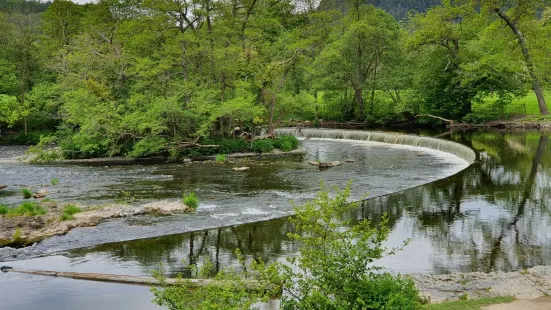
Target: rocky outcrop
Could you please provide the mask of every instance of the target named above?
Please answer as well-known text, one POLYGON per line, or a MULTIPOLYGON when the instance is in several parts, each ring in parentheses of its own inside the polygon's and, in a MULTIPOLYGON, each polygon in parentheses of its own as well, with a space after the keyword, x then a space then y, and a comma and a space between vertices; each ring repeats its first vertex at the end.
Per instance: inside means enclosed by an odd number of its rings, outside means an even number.
POLYGON ((28 245, 56 235, 62 235, 77 227, 90 227, 98 225, 102 220, 155 213, 156 214, 171 214, 189 212, 195 211, 187 206, 180 201, 174 201, 164 200, 138 206, 122 205, 112 205, 100 207, 84 208, 84 211, 74 214, 72 219, 61 221, 60 218, 63 213, 63 208, 52 203, 42 205, 48 211, 46 214, 38 216, 13 216, 9 217, 5 216, 0 218, 0 246, 12 246, 19 247, 28 245))
POLYGON ((551 294, 551 266, 538 266, 533 268, 512 272, 496 272, 484 273, 480 272, 466 273, 458 273, 443 275, 432 275, 420 274, 411 276, 424 296, 428 298, 432 302, 438 302, 468 298, 476 298, 506 296, 512 296, 521 299, 531 299, 543 296, 547 296, 551 294))

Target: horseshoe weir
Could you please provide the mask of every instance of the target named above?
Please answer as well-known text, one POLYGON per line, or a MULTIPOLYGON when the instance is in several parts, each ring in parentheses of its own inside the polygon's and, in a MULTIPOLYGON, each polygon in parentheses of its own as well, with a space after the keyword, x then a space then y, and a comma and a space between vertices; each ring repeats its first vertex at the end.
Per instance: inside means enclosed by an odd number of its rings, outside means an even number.
MULTIPOLYGON (((321 178, 328 187, 340 186, 353 179, 353 199, 360 199, 366 192, 369 196, 358 209, 343 215, 353 219, 366 218, 376 223, 384 211, 388 214, 392 231, 388 243, 390 247, 410 237, 412 241, 401 253, 378 263, 394 272, 445 274, 452 272, 521 270, 539 265, 551 265, 551 212, 551 155, 548 147, 548 134, 540 132, 454 132, 442 135, 445 139, 388 133, 322 129, 286 129, 278 129, 278 134, 295 134, 303 137, 302 146, 308 153, 303 157, 290 160, 273 159, 247 163, 252 169, 246 173, 231 173, 232 164, 108 166, 72 165, 32 166, 8 160, 0 160, 0 175, 7 176, 8 188, 0 192, 1 200, 16 202, 20 185, 35 186, 56 175, 60 180, 59 186, 50 188, 52 198, 61 201, 82 201, 88 204, 111 203, 129 196, 128 204, 144 203, 160 199, 176 199, 184 190, 196 190, 201 202, 197 214, 165 217, 144 216, 104 222, 95 228, 77 229, 64 236, 54 237, 32 247, 21 250, 0 249, 0 259, 15 268, 148 276, 163 263, 167 276, 191 275, 184 261, 200 264, 208 259, 218 268, 238 264, 234 252, 239 248, 248 259, 261 258, 268 263, 296 253, 296 247, 285 235, 292 229, 285 217, 291 214, 290 199, 299 203, 314 196, 321 178), (306 163, 312 160, 326 161, 346 159, 355 160, 323 171, 306 163)), ((157 309, 147 288, 55 278, 44 278, 7 273, 0 276, 0 287, 4 293, 3 305, 10 309, 69 309, 157 309), (13 283, 26 287, 25 293, 18 290, 13 283)), ((15 155, 19 151, 0 148, 0 157, 15 155)))

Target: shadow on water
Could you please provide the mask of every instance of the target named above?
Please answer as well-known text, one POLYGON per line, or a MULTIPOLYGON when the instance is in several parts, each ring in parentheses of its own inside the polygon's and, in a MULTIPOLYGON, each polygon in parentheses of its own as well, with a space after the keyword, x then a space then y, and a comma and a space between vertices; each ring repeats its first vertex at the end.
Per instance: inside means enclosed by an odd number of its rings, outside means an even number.
MULTIPOLYGON (((547 146, 550 135, 543 133, 521 132, 470 132, 450 134, 447 138, 472 147, 478 152, 479 161, 467 169, 451 177, 398 193, 371 199, 362 202, 359 208, 345 216, 354 219, 368 219, 376 223, 384 212, 388 213, 393 230, 390 242, 412 238, 412 244, 396 256, 382 262, 388 269, 403 272, 426 272, 443 273, 455 271, 471 271, 514 270, 542 264, 551 264, 551 192, 551 155, 547 146)), ((145 274, 158 267, 159 262, 163 262, 172 276, 180 272, 189 277, 189 270, 184 262, 199 263, 207 259, 214 261, 217 270, 221 266, 236 265, 235 249, 239 249, 251 259, 260 258, 267 262, 296 253, 296 246, 285 236, 293 228, 284 218, 264 222, 129 242, 108 244, 68 252, 73 258, 99 254, 141 265, 145 274)))

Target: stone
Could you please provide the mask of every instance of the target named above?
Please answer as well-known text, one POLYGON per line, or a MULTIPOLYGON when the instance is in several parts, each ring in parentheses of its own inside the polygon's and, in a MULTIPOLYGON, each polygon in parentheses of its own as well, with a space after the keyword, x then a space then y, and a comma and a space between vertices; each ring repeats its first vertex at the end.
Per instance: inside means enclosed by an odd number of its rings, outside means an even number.
POLYGON ((0 184, 0 190, 7 188, 7 185, 0 184))
POLYGON ((34 193, 33 197, 36 199, 40 198, 44 198, 45 197, 49 194, 47 189, 44 188, 44 189, 39 190, 38 192, 34 193))
POLYGON ((235 167, 237 168, 232 168, 232 170, 238 172, 242 172, 249 171, 250 169, 250 167, 235 167))

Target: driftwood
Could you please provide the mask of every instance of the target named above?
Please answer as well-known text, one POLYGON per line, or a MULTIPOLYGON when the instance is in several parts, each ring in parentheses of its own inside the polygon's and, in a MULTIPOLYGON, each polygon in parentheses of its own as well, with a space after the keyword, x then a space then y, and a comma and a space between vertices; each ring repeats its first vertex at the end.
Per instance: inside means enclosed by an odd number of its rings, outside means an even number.
MULTIPOLYGON (((0 269, 4 272, 13 272, 33 275, 57 277, 67 278, 79 280, 84 280, 100 282, 107 282, 133 285, 156 286, 170 285, 171 286, 183 283, 192 288, 196 288, 214 285, 218 285, 222 286, 228 283, 227 281, 223 280, 201 279, 183 279, 166 278, 163 282, 156 278, 144 276, 134 276, 107 274, 91 273, 63 272, 44 270, 24 269, 12 268, 5 266, 0 269)), ((265 290, 270 288, 263 287, 259 281, 253 280, 243 280, 243 285, 249 290, 265 290)))
POLYGON ((190 148, 194 147, 201 148, 214 148, 216 149, 221 147, 218 145, 205 145, 199 144, 195 142, 179 142, 181 143, 176 143, 177 146, 181 148, 190 148))
POLYGON ((417 117, 428 117, 438 119, 449 123, 450 125, 455 123, 455 121, 443 118, 443 117, 436 116, 429 114, 421 114, 419 115, 414 116, 417 117))

